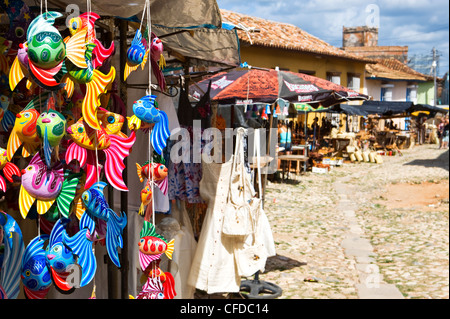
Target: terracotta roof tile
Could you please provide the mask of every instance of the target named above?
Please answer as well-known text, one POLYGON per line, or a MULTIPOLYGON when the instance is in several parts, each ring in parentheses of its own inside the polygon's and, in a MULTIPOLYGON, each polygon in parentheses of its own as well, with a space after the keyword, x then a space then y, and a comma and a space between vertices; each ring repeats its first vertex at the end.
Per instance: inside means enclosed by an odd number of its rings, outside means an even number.
POLYGON ((374 64, 366 65, 366 70, 368 74, 368 77, 382 78, 396 80, 405 80, 428 81, 432 79, 432 77, 422 74, 412 69, 405 64, 393 58, 387 59, 379 59, 375 60, 379 63, 374 64))
MULTIPOLYGON (((325 55, 354 60, 369 63, 374 63, 373 60, 350 53, 331 45, 316 37, 293 25, 285 23, 267 20, 238 13, 227 10, 221 9, 222 19, 235 25, 241 24, 248 28, 253 27, 261 31, 249 33, 253 45, 268 47, 278 48, 297 51, 325 55)), ((237 30, 240 41, 250 45, 250 41, 248 35, 243 30, 237 30)))

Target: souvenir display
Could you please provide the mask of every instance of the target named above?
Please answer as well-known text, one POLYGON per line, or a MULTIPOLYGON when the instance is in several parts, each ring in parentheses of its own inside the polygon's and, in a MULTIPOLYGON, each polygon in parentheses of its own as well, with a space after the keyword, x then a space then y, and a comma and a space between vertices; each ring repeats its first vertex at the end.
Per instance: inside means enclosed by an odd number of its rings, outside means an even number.
POLYGON ((124 76, 124 80, 127 79, 131 72, 135 71, 140 65, 143 71, 144 68, 148 58, 148 54, 149 50, 144 47, 146 42, 142 37, 142 32, 138 29, 135 34, 130 47, 127 51, 127 60, 125 65, 124 76))
POLYGON ((8 161, 7 156, 7 151, 4 149, 0 147, 0 171, 4 174, 2 175, 4 176, 0 175, 0 190, 4 192, 6 192, 7 187, 6 182, 4 178, 7 178, 5 179, 12 184, 13 180, 12 176, 16 175, 16 176, 20 177, 21 173, 18 167, 14 164, 8 161))

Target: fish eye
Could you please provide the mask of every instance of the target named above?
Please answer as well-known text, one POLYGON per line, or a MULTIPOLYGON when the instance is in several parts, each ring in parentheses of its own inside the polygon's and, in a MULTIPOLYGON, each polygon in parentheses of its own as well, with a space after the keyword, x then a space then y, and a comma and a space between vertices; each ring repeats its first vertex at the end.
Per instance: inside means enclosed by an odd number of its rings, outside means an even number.
POLYGON ((21 37, 25 34, 25 32, 23 28, 21 27, 17 27, 15 30, 15 32, 16 36, 20 38, 21 37))
POLYGON ((56 114, 54 113, 50 113, 50 116, 54 118, 55 116, 56 118, 56 114))
POLYGON ((115 120, 114 116, 108 116, 107 119, 108 123, 112 124, 116 121, 115 120))
POLYGON ((164 298, 164 294, 160 292, 160 294, 159 292, 157 298, 159 299, 163 299, 164 298))
POLYGON ((89 194, 88 193, 84 193, 82 196, 83 201, 84 200, 88 200, 89 198, 89 194))
POLYGON ((25 112, 27 113, 24 113, 24 117, 26 118, 30 117, 30 113, 29 112, 25 112))
POLYGON ((59 246, 55 246, 57 247, 53 247, 55 248, 53 249, 55 252, 59 252, 60 251, 60 247, 59 246))
POLYGON ((30 171, 34 168, 31 166, 30 166, 26 169, 30 171))
POLYGON ((26 276, 30 276, 31 274, 31 273, 28 269, 25 273, 26 276))
POLYGON ((72 29, 76 30, 78 27, 78 25, 76 21, 75 20, 72 24, 72 29))
POLYGON ((83 133, 84 130, 83 127, 80 127, 77 129, 78 133, 83 133))

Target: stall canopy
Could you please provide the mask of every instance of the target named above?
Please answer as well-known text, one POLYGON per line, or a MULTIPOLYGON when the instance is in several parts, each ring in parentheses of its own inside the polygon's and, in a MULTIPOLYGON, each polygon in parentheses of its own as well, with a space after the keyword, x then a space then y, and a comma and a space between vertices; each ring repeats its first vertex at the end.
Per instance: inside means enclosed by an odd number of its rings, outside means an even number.
MULTIPOLYGON (((150 0, 150 7, 152 24, 168 27, 181 28, 192 28, 201 27, 220 28, 222 23, 221 15, 216 0, 150 0)), ((91 10, 99 15, 103 15, 127 18, 137 15, 140 18, 146 0, 95 0, 91 2, 91 10)), ((61 8, 67 8, 68 5, 77 5, 81 12, 87 12, 87 0, 47 0, 49 6, 55 5, 61 8)), ((27 0, 26 3, 30 5, 35 5, 35 0, 27 0)))
POLYGON ((358 109, 362 112, 366 112, 369 114, 377 114, 381 116, 391 116, 405 114, 409 114, 420 111, 429 112, 430 114, 434 114, 438 112, 442 112, 441 108, 425 104, 417 104, 417 105, 412 102, 385 101, 384 101, 365 101, 358 109))
POLYGON ((211 87, 210 96, 213 101, 217 101, 221 104, 242 104, 265 103, 272 103, 280 98, 292 102, 306 102, 316 109, 320 106, 327 107, 344 101, 355 100, 366 100, 370 97, 323 79, 304 74, 285 71, 278 71, 271 69, 259 69, 251 68, 247 70, 235 70, 228 72, 221 72, 190 87, 190 92, 191 96, 196 97, 202 96, 207 90, 210 81, 211 87))

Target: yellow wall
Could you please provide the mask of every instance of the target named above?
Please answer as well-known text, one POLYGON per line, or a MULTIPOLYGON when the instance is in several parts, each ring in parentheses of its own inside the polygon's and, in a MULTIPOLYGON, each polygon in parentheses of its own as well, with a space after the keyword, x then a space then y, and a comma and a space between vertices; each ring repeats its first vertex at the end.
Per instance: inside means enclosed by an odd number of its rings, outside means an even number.
POLYGON ((313 54, 297 53, 299 52, 278 49, 250 46, 240 46, 241 62, 246 62, 251 66, 267 68, 275 68, 277 65, 281 69, 288 69, 293 72, 299 72, 299 70, 304 70, 315 71, 315 76, 325 79, 327 78, 327 72, 341 72, 341 85, 347 86, 347 73, 357 73, 361 74, 360 79, 360 90, 361 94, 363 91, 365 64, 362 62, 341 59, 313 54))

